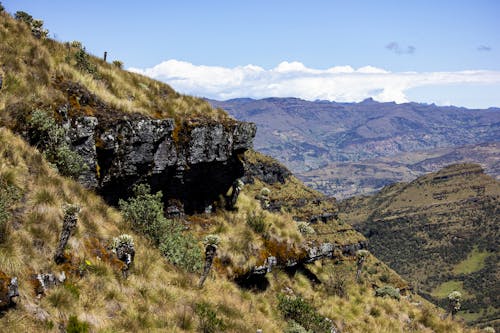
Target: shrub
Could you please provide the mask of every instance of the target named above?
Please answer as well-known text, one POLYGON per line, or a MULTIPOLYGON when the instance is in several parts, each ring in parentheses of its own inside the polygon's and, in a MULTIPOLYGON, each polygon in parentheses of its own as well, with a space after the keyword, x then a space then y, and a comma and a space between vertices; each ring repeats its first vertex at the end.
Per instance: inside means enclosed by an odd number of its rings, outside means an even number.
POLYGON ((29 14, 23 11, 17 11, 15 14, 15 19, 19 21, 21 21, 28 25, 29 29, 30 28, 33 35, 34 36, 39 39, 42 38, 46 38, 48 34, 48 30, 43 28, 43 21, 41 20, 35 19, 29 14))
POLYGON ((86 51, 85 47, 80 47, 76 52, 74 55, 74 58, 76 62, 76 67, 82 72, 87 73, 93 75, 95 79, 96 78, 97 72, 97 66, 90 61, 90 57, 88 53, 86 51))
POLYGON ((76 178, 84 171, 89 168, 84 162, 82 157, 77 153, 71 149, 66 141, 66 130, 61 126, 49 115, 45 112, 40 110, 35 110, 32 114, 29 120, 29 138, 31 143, 36 145, 42 149, 45 157, 62 175, 76 178))
POLYGON ((347 298, 348 297, 347 290, 349 280, 348 273, 344 270, 335 270, 327 279, 324 284, 325 290, 328 295, 335 295, 340 297, 347 298))
POLYGON ((377 288, 375 291, 375 296, 378 297, 383 297, 387 296, 395 299, 398 300, 400 299, 400 292, 398 288, 394 288, 393 286, 382 286, 384 287, 377 288))
POLYGON ((310 223, 306 222, 298 222, 297 225, 299 232, 305 235, 307 235, 314 234, 315 232, 314 228, 310 226, 310 223))
POLYGON ((317 313, 313 306, 311 305, 305 300, 299 296, 287 296, 279 293, 278 298, 278 308, 285 319, 294 321, 307 330, 310 330, 317 333, 324 332, 330 332, 331 328, 331 323, 324 317, 317 313))
POLYGON ((292 320, 288 323, 288 327, 286 328, 284 332, 287 333, 313 333, 312 331, 308 330, 306 330, 303 326, 292 320))
POLYGON ((218 318, 215 311, 212 308, 210 304, 205 302, 202 302, 195 305, 195 312, 198 317, 199 321, 199 328, 201 332, 207 333, 211 333, 220 332, 225 330, 225 325, 222 319, 218 318))
POLYGON ((246 222, 249 227, 255 232, 259 234, 264 234, 267 230, 268 226, 266 222, 265 217, 263 213, 257 214, 253 212, 248 215, 247 216, 246 222))
POLYGON ((178 231, 176 230, 168 230, 169 227, 174 228, 175 226, 165 218, 163 212, 164 206, 162 200, 162 192, 158 192, 155 194, 151 194, 150 186, 146 184, 140 184, 135 186, 133 190, 134 196, 130 198, 126 201, 121 199, 119 201, 119 206, 125 219, 131 223, 133 229, 149 237, 157 246, 160 245, 163 235, 170 231, 178 231))
POLYGON ((461 307, 462 294, 458 291, 451 291, 453 292, 449 293, 447 297, 449 310, 453 317, 460 309, 461 307))
POLYGON ((201 269, 203 260, 201 251, 195 239, 190 235, 184 235, 179 231, 173 234, 167 234, 162 241, 160 246, 160 250, 165 257, 173 264, 189 272, 196 272, 201 269))
POLYGON ((69 333, 85 333, 89 332, 89 325, 87 322, 83 322, 79 321, 77 317, 73 315, 69 317, 69 320, 66 328, 66 332, 69 333))
POLYGON ((117 67, 121 69, 123 68, 123 62, 119 60, 115 60, 111 63, 117 67))
POLYGON ((75 40, 71 42, 70 45, 70 46, 75 48, 82 49, 83 47, 82 43, 79 41, 75 40))
POLYGON ((4 12, 5 8, 4 10, 4 7, 0 1, 0 13, 4 12))
POLYGON ((144 234, 152 240, 166 258, 173 264, 191 272, 198 271, 202 266, 202 254, 197 242, 192 236, 183 234, 183 230, 182 225, 171 219, 166 219, 163 212, 164 208, 162 200, 162 192, 151 194, 150 186, 146 184, 139 184, 134 187, 134 197, 129 198, 128 201, 120 199, 119 206, 125 219, 131 223, 133 229, 144 234))

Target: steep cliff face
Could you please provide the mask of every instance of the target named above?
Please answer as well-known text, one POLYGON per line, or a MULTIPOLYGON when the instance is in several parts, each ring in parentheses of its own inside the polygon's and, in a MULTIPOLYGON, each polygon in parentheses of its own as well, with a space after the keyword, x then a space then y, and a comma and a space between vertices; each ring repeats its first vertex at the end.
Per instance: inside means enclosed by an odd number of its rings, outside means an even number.
POLYGON ((81 86, 73 83, 64 82, 59 85, 67 95, 68 101, 58 112, 67 131, 72 148, 82 156, 88 167, 80 176, 79 181, 87 187, 96 190, 110 203, 116 204, 119 199, 129 195, 134 184, 141 182, 148 182, 154 191, 162 190, 166 203, 174 202, 188 213, 203 211, 217 200, 221 194, 225 194, 236 179, 244 175, 244 167, 241 156, 246 150, 252 147, 256 129, 254 124, 227 119, 220 121, 196 118, 181 121, 168 118, 158 119, 135 113, 125 113, 114 110, 81 86))
POLYGON ((235 179, 243 176, 244 168, 239 155, 251 147, 256 128, 254 124, 239 122, 220 123, 216 122, 187 123, 175 125, 173 119, 154 119, 137 115, 133 117, 124 116, 102 123, 98 117, 85 116, 70 120, 70 137, 73 147, 85 160, 89 168, 80 178, 81 182, 90 188, 97 189, 109 202, 116 203, 118 199, 129 193, 132 186, 139 182, 148 182, 154 190, 162 190, 166 199, 179 199, 184 205, 184 209, 188 212, 202 211, 228 190, 235 179))

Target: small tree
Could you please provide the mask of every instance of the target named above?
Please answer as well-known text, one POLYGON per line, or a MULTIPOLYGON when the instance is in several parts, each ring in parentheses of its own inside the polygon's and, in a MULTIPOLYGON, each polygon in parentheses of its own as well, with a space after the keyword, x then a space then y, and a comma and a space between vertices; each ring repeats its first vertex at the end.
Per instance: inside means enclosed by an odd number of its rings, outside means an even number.
POLYGON ((453 291, 447 296, 448 302, 448 304, 449 312, 453 318, 460 309, 461 308, 461 304, 462 294, 458 291, 453 291))

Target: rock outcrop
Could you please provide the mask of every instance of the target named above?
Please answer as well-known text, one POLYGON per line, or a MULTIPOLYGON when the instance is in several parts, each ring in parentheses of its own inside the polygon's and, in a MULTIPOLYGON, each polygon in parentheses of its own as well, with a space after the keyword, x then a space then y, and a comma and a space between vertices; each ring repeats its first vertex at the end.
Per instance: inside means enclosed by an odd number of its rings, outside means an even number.
POLYGON ((156 119, 136 114, 115 113, 112 117, 86 116, 66 117, 66 125, 72 147, 84 158, 89 168, 79 178, 80 182, 102 194, 107 201, 114 204, 121 198, 128 195, 133 185, 140 182, 146 182, 150 184, 153 191, 162 190, 166 201, 173 199, 180 200, 186 213, 202 212, 230 188, 235 180, 244 175, 244 166, 240 157, 243 152, 252 147, 256 129, 255 124, 228 120, 223 123, 209 120, 187 121, 181 124, 175 124, 173 119, 156 119))

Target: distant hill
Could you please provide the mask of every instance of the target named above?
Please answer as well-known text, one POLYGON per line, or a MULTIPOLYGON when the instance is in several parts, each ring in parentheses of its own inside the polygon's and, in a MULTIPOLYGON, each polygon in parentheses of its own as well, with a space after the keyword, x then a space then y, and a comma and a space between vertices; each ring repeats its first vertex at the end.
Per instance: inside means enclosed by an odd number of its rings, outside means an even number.
POLYGON ((409 152, 391 156, 352 162, 333 162, 324 167, 306 172, 300 173, 301 179, 309 186, 324 193, 340 198, 346 198, 354 195, 375 193, 384 186, 398 182, 409 182, 422 175, 430 172, 434 172, 450 164, 471 162, 480 164, 488 174, 500 180, 500 142, 493 142, 459 147, 441 148, 415 152, 409 152))
POLYGON ((457 164, 419 178, 409 183, 400 183, 389 186, 372 196, 356 197, 341 202, 339 216, 343 221, 353 225, 369 239, 369 247, 372 252, 400 274, 414 284, 421 295, 436 303, 443 305, 443 300, 451 290, 459 290, 465 295, 461 315, 470 323, 490 324, 499 330, 500 306, 500 286, 498 282, 500 278, 499 252, 500 248, 499 219, 500 182, 485 174, 478 164, 457 164))
MULTIPOLYGON (((446 107, 414 103, 379 103, 371 99, 358 103, 340 103, 324 101, 311 102, 295 98, 270 98, 259 100, 243 98, 224 101, 209 101, 213 106, 223 108, 235 118, 256 123, 258 128, 255 144, 256 149, 278 159, 309 185, 328 194, 341 198, 352 195, 371 192, 393 182, 413 179, 424 172, 434 171, 446 164, 465 161, 482 162, 487 149, 481 150, 480 159, 468 158, 474 155, 462 150, 457 153, 451 150, 435 150, 442 148, 452 148, 483 143, 499 142, 500 138, 500 108, 478 109, 469 109, 450 106, 446 107), (358 179, 352 176, 360 164, 374 169, 373 177, 358 179), (448 163, 429 163, 437 156, 448 163), (387 164, 391 166, 390 172, 378 173, 376 169, 386 169, 387 164), (428 164, 414 165, 416 158, 418 163, 427 160, 428 164), (415 157, 404 153, 419 152, 415 157)), ((498 168, 485 165, 488 171, 497 174, 498 168)), ((498 155, 498 144, 492 147, 493 156, 498 155)))

